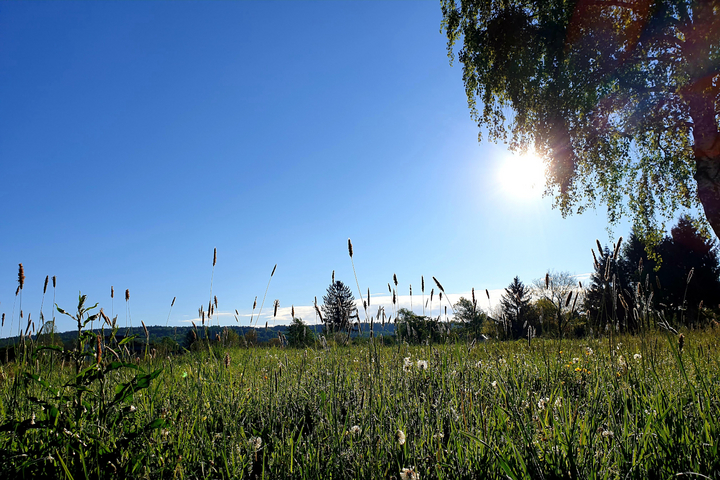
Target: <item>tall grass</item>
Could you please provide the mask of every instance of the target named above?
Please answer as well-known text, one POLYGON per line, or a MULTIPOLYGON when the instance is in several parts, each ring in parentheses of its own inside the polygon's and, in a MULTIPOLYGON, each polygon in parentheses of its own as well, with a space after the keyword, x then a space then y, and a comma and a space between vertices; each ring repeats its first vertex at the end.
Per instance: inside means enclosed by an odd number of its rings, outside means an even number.
POLYGON ((551 341, 537 339, 529 350, 526 342, 489 342, 475 345, 383 346, 376 342, 360 346, 310 349, 231 349, 222 354, 205 350, 174 358, 152 358, 138 366, 108 370, 116 359, 87 356, 76 365, 50 371, 42 351, 29 364, 6 367, 1 387, 0 475, 5 478, 31 474, 68 478, 400 478, 401 469, 411 468, 422 478, 663 478, 678 476, 717 478, 720 473, 719 430, 720 386, 717 332, 687 333, 682 351, 675 338, 658 334, 645 339, 620 337, 613 352, 603 340, 568 341, 559 356, 551 341), (50 404, 59 400, 53 389, 76 390, 77 377, 90 364, 103 365, 104 376, 88 384, 78 403, 70 399, 68 413, 54 414, 50 404), (129 395, 118 400, 119 390, 129 395), (399 430, 406 442, 398 443, 399 430))

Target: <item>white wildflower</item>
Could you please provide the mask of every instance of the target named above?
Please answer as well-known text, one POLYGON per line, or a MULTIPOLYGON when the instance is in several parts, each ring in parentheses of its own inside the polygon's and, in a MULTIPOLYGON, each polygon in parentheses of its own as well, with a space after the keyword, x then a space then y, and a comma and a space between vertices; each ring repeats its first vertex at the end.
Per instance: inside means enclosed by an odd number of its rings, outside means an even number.
POLYGON ((413 362, 412 361, 410 357, 404 357, 403 362, 405 367, 406 366, 411 366, 413 362))
POLYGON ((396 434, 396 438, 399 445, 404 445, 406 441, 406 438, 404 432, 401 430, 397 430, 396 434))
POLYGON ((603 437, 612 439, 613 437, 614 439, 614 432, 610 430, 603 430, 602 435, 603 437))
POLYGON ((428 364, 426 360, 418 360, 417 363, 417 368, 421 370, 427 370, 428 368, 428 364))
POLYGON ((541 398, 538 402, 538 407, 540 410, 544 410, 546 406, 547 403, 551 400, 547 397, 544 398, 541 398))
POLYGON ((623 369, 628 370, 630 369, 624 356, 620 355, 618 358, 618 362, 619 366, 623 369))
POLYGON ((589 347, 586 347, 585 350, 586 355, 593 355, 593 349, 589 347))
POLYGON ((481 368, 482 366, 482 361, 477 361, 476 366, 475 364, 476 368, 481 368))
POLYGON ((574 357, 572 360, 572 363, 575 364, 579 363, 580 359, 578 357, 574 357))
POLYGON ((400 472, 400 476, 401 480, 419 480, 420 478, 419 474, 415 471, 413 466, 413 468, 403 468, 400 472))
POLYGON ((260 437, 251 437, 249 441, 249 443, 251 447, 255 451, 259 451, 262 447, 262 438, 260 437))
POLYGON ((357 426, 359 425, 353 425, 349 430, 350 433, 353 434, 360 434, 361 432, 361 427, 357 426))
POLYGON ((557 397, 554 403, 554 407, 557 408, 563 407, 562 406, 562 399, 561 397, 557 397))
POLYGON ((491 386, 494 388, 498 388, 497 383, 497 381, 493 381, 492 383, 491 381, 491 386))
POLYGON ((640 360, 642 358, 641 354, 637 353, 635 354, 634 354, 633 358, 636 360, 640 360))

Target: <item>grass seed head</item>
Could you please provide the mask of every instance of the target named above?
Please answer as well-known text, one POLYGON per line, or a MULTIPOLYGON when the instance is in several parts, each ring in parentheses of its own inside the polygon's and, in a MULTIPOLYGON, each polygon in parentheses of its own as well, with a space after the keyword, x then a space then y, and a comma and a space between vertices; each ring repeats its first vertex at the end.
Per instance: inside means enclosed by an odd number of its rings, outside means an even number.
POLYGON ((617 244, 616 244, 613 256, 613 260, 617 260, 620 249, 621 244, 623 240, 623 236, 619 237, 617 244))
POLYGON ((353 255, 353 248, 352 243, 350 238, 348 238, 348 247, 349 255, 352 259, 353 255))
POLYGON ((125 296, 126 303, 128 301, 129 301, 130 296, 129 291, 129 289, 126 289, 125 296))
POLYGON ((56 276, 53 276, 52 278, 53 288, 57 287, 56 286, 56 276))
POLYGON ((49 280, 49 276, 46 276, 46 278, 44 284, 43 291, 43 295, 45 294, 48 286, 49 280))
POLYGON ((444 292, 444 289, 438 280, 433 276, 434 277, 432 277, 435 283, 438 287, 440 291, 444 292))
POLYGON ((213 267, 215 267, 217 259, 217 250, 218 249, 214 248, 213 261, 213 267))
POLYGON ((18 277, 18 282, 20 290, 22 290, 24 286, 25 278, 24 269, 22 263, 19 264, 18 277))

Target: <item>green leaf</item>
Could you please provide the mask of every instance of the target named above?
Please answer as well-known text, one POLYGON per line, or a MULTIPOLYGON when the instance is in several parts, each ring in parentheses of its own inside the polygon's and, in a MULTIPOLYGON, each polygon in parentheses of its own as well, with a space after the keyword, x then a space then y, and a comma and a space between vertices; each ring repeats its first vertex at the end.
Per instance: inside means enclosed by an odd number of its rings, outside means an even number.
POLYGON ((159 428, 165 427, 167 424, 165 420, 161 418, 158 418, 151 422, 143 428, 146 432, 147 431, 159 428))
POLYGON ((24 372, 24 376, 28 379, 35 381, 41 385, 49 391, 55 396, 59 396, 59 391, 53 387, 47 382, 41 379, 39 375, 28 373, 30 372, 24 372))
POLYGON ((124 362, 116 361, 114 361, 105 367, 105 373, 122 368, 128 368, 137 370, 141 370, 140 369, 136 364, 124 362))
POLYGON ((33 353, 33 357, 37 356, 37 354, 41 351, 46 350, 50 350, 57 351, 61 353, 65 352, 64 351, 64 348, 60 346, 52 345, 48 346, 42 346, 35 349, 33 353))
POLYGON ((139 335, 135 334, 128 337, 126 337, 118 343, 119 346, 123 345, 135 339, 135 338, 139 335))

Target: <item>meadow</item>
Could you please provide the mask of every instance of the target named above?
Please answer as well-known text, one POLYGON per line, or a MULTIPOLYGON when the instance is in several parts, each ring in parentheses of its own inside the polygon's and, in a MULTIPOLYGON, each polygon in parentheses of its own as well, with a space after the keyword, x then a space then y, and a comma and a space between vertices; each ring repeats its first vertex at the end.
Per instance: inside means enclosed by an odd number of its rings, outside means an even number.
POLYGON ((113 344, 82 328, 90 312, 81 310, 75 349, 26 345, 17 362, 4 365, 0 373, 0 478, 338 478, 439 479, 488 478, 597 479, 720 478, 720 368, 717 330, 676 334, 657 332, 639 336, 569 340, 459 342, 420 346, 374 338, 346 346, 318 341, 313 348, 223 348, 211 345, 182 355, 129 360, 122 344, 113 344))

